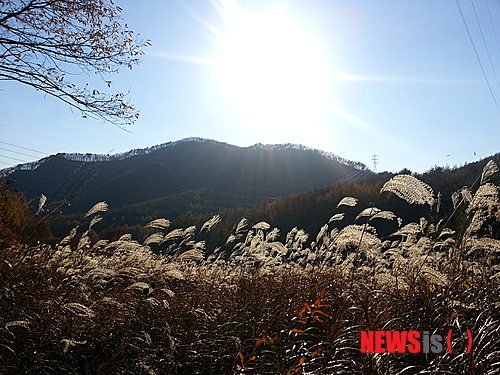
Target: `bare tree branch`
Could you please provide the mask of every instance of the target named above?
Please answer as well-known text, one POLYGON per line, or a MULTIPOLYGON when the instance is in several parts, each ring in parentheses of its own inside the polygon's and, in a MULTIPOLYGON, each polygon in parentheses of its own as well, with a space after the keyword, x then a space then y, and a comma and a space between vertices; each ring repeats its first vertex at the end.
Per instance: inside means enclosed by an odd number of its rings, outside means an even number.
POLYGON ((111 82, 107 77, 124 66, 130 68, 139 63, 139 56, 143 54, 142 48, 148 46, 150 42, 138 40, 126 24, 122 25, 120 16, 121 8, 113 4, 112 0, 0 0, 0 80, 11 80, 31 86, 61 100, 81 112, 84 117, 97 117, 121 127, 132 123, 140 116, 133 106, 124 101, 125 93, 105 94, 95 89, 90 89, 87 83, 82 89, 66 78, 78 73, 95 74, 103 80, 109 88, 111 82))

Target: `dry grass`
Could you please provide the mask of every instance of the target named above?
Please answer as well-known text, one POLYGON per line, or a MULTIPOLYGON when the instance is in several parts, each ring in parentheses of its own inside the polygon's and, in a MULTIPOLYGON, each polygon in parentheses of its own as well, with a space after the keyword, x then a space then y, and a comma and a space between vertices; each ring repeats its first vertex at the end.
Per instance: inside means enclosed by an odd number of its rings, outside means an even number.
MULTIPOLYGON (((278 241, 279 231, 263 221, 252 226, 246 219, 238 223, 226 243, 208 257, 204 253, 204 235, 220 222, 218 215, 201 227, 169 230, 170 221, 160 218, 147 225, 154 232, 141 244, 127 235, 110 243, 89 238, 90 229, 98 220, 97 212, 107 208, 102 204, 87 213, 88 227, 76 229, 56 246, 20 248, 3 253, 0 265, 0 367, 5 374, 302 374, 500 374, 500 241, 495 237, 500 221, 500 203, 498 187, 486 181, 496 168, 489 163, 481 181, 471 191, 471 200, 456 202, 466 206, 466 219, 461 230, 454 231, 440 223, 430 223, 424 219, 401 227, 389 237, 380 239, 370 220, 396 220, 396 213, 359 209, 365 224, 350 224, 341 230, 332 228, 343 217, 331 218, 310 244, 308 234, 297 228, 288 233, 284 243, 278 241), (418 330, 445 335, 451 327, 453 331, 453 353, 425 354, 364 354, 360 352, 359 334, 360 330, 418 330), (474 345, 471 354, 463 353, 467 328, 473 333, 474 345), (161 247, 161 254, 152 252, 150 245, 161 247)), ((403 177, 389 182, 382 190, 417 203, 433 204, 432 193, 424 183, 403 177)))

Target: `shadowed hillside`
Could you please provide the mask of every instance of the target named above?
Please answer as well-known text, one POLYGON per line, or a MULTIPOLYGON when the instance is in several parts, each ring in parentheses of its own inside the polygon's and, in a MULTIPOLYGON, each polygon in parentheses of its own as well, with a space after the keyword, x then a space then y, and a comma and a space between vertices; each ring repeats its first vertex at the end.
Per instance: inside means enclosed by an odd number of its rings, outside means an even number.
POLYGON ((364 165, 343 160, 333 155, 295 145, 259 145, 243 148, 215 141, 193 138, 140 150, 134 150, 124 154, 109 156, 86 154, 60 154, 46 158, 40 162, 4 172, 7 178, 15 180, 14 187, 25 193, 28 200, 44 194, 48 199, 48 205, 58 206, 64 214, 83 213, 97 201, 106 200, 112 209, 119 210, 126 206, 125 213, 133 216, 151 206, 155 206, 155 212, 164 216, 174 217, 189 210, 199 213, 211 212, 234 207, 256 207, 267 197, 272 198, 305 192, 340 181, 361 179, 371 174, 364 165))

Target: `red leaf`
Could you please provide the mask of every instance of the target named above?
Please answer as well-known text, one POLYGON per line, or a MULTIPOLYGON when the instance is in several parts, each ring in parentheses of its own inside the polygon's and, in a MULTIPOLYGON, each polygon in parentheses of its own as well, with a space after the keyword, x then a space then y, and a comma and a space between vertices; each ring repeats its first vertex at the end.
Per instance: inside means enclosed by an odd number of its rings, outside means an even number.
POLYGON ((264 342, 261 340, 257 340, 255 346, 255 350, 257 350, 261 349, 262 345, 263 347, 264 342))
POLYGON ((318 313, 324 316, 329 317, 331 316, 319 310, 317 310, 313 313, 318 313))
POLYGON ((312 355, 313 359, 314 358, 321 356, 323 349, 319 348, 321 349, 317 349, 312 355))
POLYGON ((302 318, 302 317, 306 310, 305 305, 299 312, 298 317, 301 318, 302 318))
POLYGON ((303 303, 303 304, 307 311, 310 312, 312 311, 312 309, 308 303, 306 302, 303 303))
POLYGON ((315 316, 312 316, 310 317, 316 320, 321 323, 324 323, 324 321, 315 316))
POLYGON ((261 337, 261 341, 265 342, 263 343, 268 343, 269 341, 269 337, 267 335, 265 330, 264 329, 261 337))

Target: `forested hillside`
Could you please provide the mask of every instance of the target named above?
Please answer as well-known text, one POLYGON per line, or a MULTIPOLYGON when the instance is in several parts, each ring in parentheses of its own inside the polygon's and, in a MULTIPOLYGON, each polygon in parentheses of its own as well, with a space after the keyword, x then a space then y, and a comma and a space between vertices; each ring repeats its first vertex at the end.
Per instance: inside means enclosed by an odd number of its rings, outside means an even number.
MULTIPOLYGON (((463 188, 474 184, 488 160, 500 161, 500 154, 456 168, 435 167, 423 174, 412 174, 433 187, 436 202, 433 207, 406 204, 403 200, 393 196, 379 195, 380 187, 396 174, 387 172, 373 174, 362 164, 348 161, 337 156, 295 145, 256 145, 246 149, 210 140, 193 138, 111 156, 84 154, 63 154, 52 157, 35 165, 27 165, 10 172, 6 177, 14 179, 13 186, 26 193, 28 200, 44 195, 48 198, 46 212, 54 211, 50 220, 54 233, 60 237, 80 221, 85 211, 97 201, 106 201, 109 206, 102 223, 94 228, 99 234, 113 238, 128 231, 144 236, 139 227, 158 217, 167 217, 178 227, 200 225, 214 214, 219 214, 222 222, 212 234, 209 249, 230 232, 234 223, 243 217, 257 222, 263 220, 280 227, 285 233, 296 226, 313 234, 335 214, 344 214, 343 220, 336 221, 335 225, 340 228, 354 221, 360 212, 356 207, 336 207, 343 197, 350 196, 357 198, 361 207, 374 206, 383 210, 398 211, 403 224, 417 220, 422 216, 437 219, 447 217, 454 211, 452 195, 463 188)), ((449 225, 453 226, 460 222, 463 212, 452 214, 449 225)), ((381 235, 394 229, 393 224, 379 229, 381 235)), ((493 176, 494 182, 499 182, 498 176, 493 176)), ((407 169, 400 173, 411 174, 407 169)))
POLYGON ((244 148, 205 139, 192 138, 117 155, 59 154, 35 163, 4 171, 5 178, 14 180, 13 187, 24 193, 28 200, 45 195, 48 200, 47 205, 67 214, 82 214, 97 201, 107 201, 116 216, 121 217, 128 223, 143 221, 145 217, 160 216, 175 217, 188 211, 198 214, 218 211, 234 207, 257 207, 265 197, 274 198, 308 191, 340 181, 359 180, 372 174, 364 165, 344 160, 334 155, 296 145, 260 145, 244 148))
MULTIPOLYGON (((409 204, 399 197, 389 194, 380 195, 379 192, 384 183, 390 180, 396 174, 385 172, 371 175, 362 181, 340 182, 305 193, 287 196, 271 201, 265 201, 258 207, 251 209, 238 209, 228 210, 221 213, 222 225, 226 230, 220 234, 225 235, 231 228, 231 224, 245 216, 256 222, 263 220, 269 222, 287 232, 295 227, 302 228, 309 233, 316 233, 324 223, 337 214, 343 214, 342 220, 335 220, 334 225, 340 229, 351 223, 356 222, 356 218, 364 208, 372 206, 384 210, 398 212, 403 224, 416 221, 423 217, 431 218, 436 221, 449 218, 449 225, 455 228, 463 221, 464 211, 459 209, 454 213, 457 203, 452 199, 461 199, 459 192, 472 186, 477 183, 483 169, 490 159, 500 163, 500 153, 489 158, 457 168, 448 168, 436 167, 422 174, 414 175, 425 182, 433 189, 435 197, 434 206, 409 204), (358 199, 358 203, 355 207, 343 206, 337 207, 342 198, 348 196, 358 199)), ((194 215, 190 213, 173 220, 173 224, 178 226, 201 225, 211 215, 194 215)), ((394 223, 390 224, 384 221, 375 222, 380 234, 385 235, 395 230, 394 223)), ((495 174, 491 178, 494 183, 500 184, 500 176, 495 174)), ((406 174, 412 171, 401 171, 406 174)), ((359 218, 358 223, 363 221, 359 218)))

